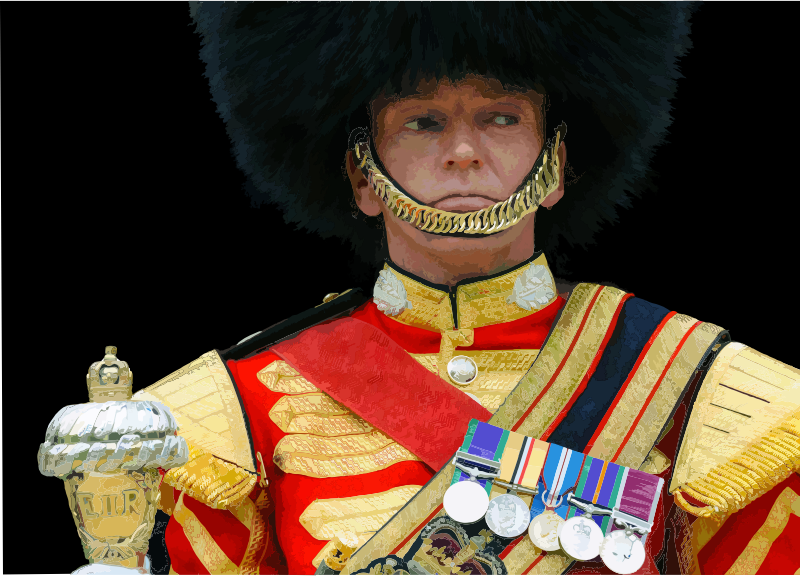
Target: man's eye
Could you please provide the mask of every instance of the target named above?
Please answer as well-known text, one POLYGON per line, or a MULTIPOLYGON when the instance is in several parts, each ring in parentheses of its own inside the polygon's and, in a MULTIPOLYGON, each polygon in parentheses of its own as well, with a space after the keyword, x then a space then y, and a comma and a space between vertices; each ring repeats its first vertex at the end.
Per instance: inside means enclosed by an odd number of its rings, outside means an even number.
POLYGON ((492 123, 496 125, 506 126, 518 124, 519 120, 514 116, 502 115, 497 115, 492 118, 492 123))
POLYGON ((404 126, 413 130, 418 131, 426 130, 433 131, 440 131, 444 126, 437 121, 428 117, 421 117, 405 124, 404 126))

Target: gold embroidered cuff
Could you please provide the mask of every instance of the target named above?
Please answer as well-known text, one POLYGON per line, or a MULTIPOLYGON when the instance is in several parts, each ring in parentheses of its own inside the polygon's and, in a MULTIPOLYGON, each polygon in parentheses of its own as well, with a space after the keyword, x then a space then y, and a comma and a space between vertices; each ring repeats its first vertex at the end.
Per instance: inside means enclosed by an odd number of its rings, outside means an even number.
POLYGON ((779 362, 740 343, 731 343, 721 350, 705 377, 694 404, 679 452, 670 490, 680 507, 694 515, 722 517, 739 510, 780 483, 794 471, 800 470, 800 370, 779 362), (689 505, 682 493, 706 504, 704 508, 689 505))
POLYGON ((190 446, 190 461, 183 466, 169 470, 165 476, 163 481, 193 498, 213 508, 220 509, 227 509, 238 505, 248 496, 255 486, 257 476, 235 465, 220 459, 206 452, 199 448, 190 446))
POLYGON ((792 415, 786 422, 770 431, 763 439, 743 452, 740 457, 726 463, 714 467, 704 475, 674 491, 675 504, 681 509, 695 516, 712 517, 719 520, 741 509, 800 469, 800 451, 797 447, 800 436, 797 425, 800 420, 800 412, 792 415), (697 508, 686 501, 681 491, 706 504, 706 508, 697 508), (746 495, 742 498, 742 488, 745 488, 746 495), (733 493, 738 493, 738 497, 733 497, 733 493))

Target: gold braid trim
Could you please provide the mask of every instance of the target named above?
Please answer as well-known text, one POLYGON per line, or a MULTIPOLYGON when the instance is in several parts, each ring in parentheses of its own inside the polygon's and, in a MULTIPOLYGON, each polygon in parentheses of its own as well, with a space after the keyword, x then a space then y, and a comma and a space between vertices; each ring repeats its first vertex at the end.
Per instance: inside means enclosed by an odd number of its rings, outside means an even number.
POLYGON ((735 507, 741 500, 740 496, 734 489, 729 486, 727 482, 722 481, 710 474, 707 474, 706 476, 700 479, 703 483, 703 486, 707 492, 710 492, 717 497, 722 497, 729 508, 735 507))
POLYGON ((238 505, 248 496, 255 486, 257 480, 257 476, 233 464, 206 452, 200 448, 190 445, 189 461, 181 467, 170 469, 166 474, 163 481, 193 498, 215 509, 227 509, 238 505))
POLYGON ((745 467, 734 462, 729 462, 715 470, 719 474, 727 473, 732 475, 743 483, 745 483, 747 487, 748 496, 754 497, 755 491, 759 489, 759 483, 752 477, 756 475, 745 467))
POLYGON ((712 516, 716 507, 718 510, 718 503, 693 489, 692 487, 688 485, 682 488, 686 493, 702 503, 706 504, 704 508, 696 507, 691 504, 685 499, 681 490, 678 490, 674 492, 675 500, 679 507, 696 516, 703 517, 712 516))
POLYGON ((739 479, 722 469, 710 471, 708 475, 710 479, 714 479, 723 484, 730 490, 734 491, 739 501, 744 500, 751 492, 749 485, 746 485, 739 479))
POLYGON ((702 481, 694 482, 691 487, 687 487, 687 493, 704 503, 719 508, 727 508, 724 498, 716 494, 715 491, 702 481))
POLYGON ((755 479, 760 488, 764 488, 769 485, 766 479, 770 477, 771 475, 770 467, 762 462, 760 456, 746 452, 734 459, 733 462, 738 464, 746 468, 750 471, 750 475, 755 479))
POLYGON ((791 473, 800 471, 800 410, 759 440, 751 444, 737 457, 732 461, 717 466, 702 477, 688 482, 675 492, 676 503, 684 510, 696 516, 704 517, 713 516, 720 518, 737 511, 764 494, 786 479, 791 473), (707 505, 703 508, 692 506, 683 496, 682 491, 707 505))

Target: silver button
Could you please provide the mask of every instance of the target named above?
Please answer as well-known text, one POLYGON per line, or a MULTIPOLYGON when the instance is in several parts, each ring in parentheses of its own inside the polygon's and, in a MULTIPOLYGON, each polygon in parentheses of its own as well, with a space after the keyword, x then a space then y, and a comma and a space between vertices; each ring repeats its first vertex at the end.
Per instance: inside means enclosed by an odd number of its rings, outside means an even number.
POLYGON ((475 362, 470 358, 466 356, 455 356, 448 362, 447 371, 450 378, 457 384, 462 385, 466 385, 474 381, 478 374, 478 368, 475 362))

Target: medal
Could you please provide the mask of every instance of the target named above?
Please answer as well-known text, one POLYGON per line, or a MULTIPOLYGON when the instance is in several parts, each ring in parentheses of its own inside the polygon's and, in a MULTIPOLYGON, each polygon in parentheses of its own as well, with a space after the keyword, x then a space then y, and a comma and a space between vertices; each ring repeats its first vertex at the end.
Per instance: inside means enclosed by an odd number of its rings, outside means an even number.
POLYGON ((652 525, 664 480, 659 477, 633 469, 624 468, 622 473, 611 516, 614 522, 607 531, 601 546, 600 555, 604 563, 613 571, 619 574, 630 574, 641 568, 645 559, 644 543, 652 525))
POLYGON ((545 511, 535 517, 528 528, 529 535, 534 544, 541 549, 547 551, 555 551, 559 549, 559 533, 565 522, 563 518, 554 512, 554 509, 561 505, 561 498, 559 498, 555 507, 547 506, 544 497, 546 491, 542 493, 542 500, 545 505, 545 511))
POLYGON ((499 460, 510 432, 472 419, 463 444, 452 462, 456 468, 450 486, 444 495, 443 506, 447 516, 462 524, 472 524, 484 517, 489 507, 489 495, 492 479, 498 477, 499 460))
POLYGON ((498 479, 494 480, 494 485, 509 489, 508 493, 499 495, 491 500, 486 516, 487 525, 496 535, 508 538, 515 538, 525 532, 529 527, 531 515, 529 506, 517 493, 529 494, 534 496, 538 493, 537 486, 539 477, 549 447, 548 443, 516 433, 509 432, 501 459, 498 479))
POLYGON ((599 556, 601 545, 611 512, 610 500, 621 485, 624 468, 616 464, 586 456, 574 493, 568 496, 569 508, 565 525, 560 534, 559 540, 564 551, 576 560, 587 561, 599 556))
POLYGON ((568 498, 571 505, 583 510, 586 514, 579 516, 573 516, 565 522, 559 534, 559 542, 566 553, 577 560, 585 561, 593 559, 599 555, 603 537, 603 531, 593 518, 594 514, 610 514, 611 510, 596 509, 592 504, 583 504, 570 494, 568 498))
POLYGON ((449 517, 462 524, 472 524, 484 517, 489 506, 489 498, 484 487, 474 480, 467 480, 451 485, 445 493, 443 503, 444 510, 449 517))
POLYGON ((497 535, 508 538, 515 538, 525 532, 530 522, 530 511, 527 505, 520 497, 513 493, 507 493, 499 496, 491 500, 485 515, 487 526, 497 535))
POLYGON ((617 574, 630 574, 637 571, 643 565, 645 558, 645 552, 643 542, 634 534, 634 530, 628 529, 614 531, 605 537, 600 547, 600 556, 606 566, 617 574))
POLYGON ((544 488, 541 499, 544 510, 538 505, 532 509, 532 514, 536 514, 529 528, 529 535, 534 544, 542 550, 553 551, 560 549, 559 534, 563 531, 568 507, 562 504, 563 495, 574 489, 574 485, 578 480, 584 458, 582 454, 551 443, 541 473, 541 481, 544 488))

